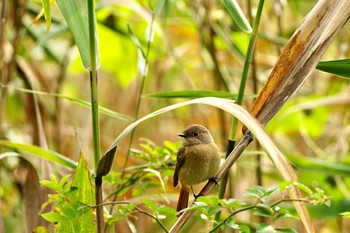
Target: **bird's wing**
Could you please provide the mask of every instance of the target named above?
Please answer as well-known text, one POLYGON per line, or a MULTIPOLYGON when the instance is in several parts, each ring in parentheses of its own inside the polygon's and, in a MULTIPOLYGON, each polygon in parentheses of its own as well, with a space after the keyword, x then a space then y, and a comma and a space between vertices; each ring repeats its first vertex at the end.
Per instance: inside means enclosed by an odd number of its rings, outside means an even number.
POLYGON ((177 186, 179 181, 178 179, 178 175, 181 168, 185 162, 185 155, 186 149, 185 147, 181 147, 177 153, 177 160, 174 173, 173 180, 173 186, 175 187, 177 186))

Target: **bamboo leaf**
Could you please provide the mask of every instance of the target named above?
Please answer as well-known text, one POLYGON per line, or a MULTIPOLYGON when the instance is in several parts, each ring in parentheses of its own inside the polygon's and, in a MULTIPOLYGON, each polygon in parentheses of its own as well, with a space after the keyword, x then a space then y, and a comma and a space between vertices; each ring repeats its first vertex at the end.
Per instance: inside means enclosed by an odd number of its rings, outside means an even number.
POLYGON ((51 150, 45 149, 42 148, 37 146, 25 144, 11 142, 9 141, 0 140, 0 145, 1 145, 12 148, 13 149, 23 151, 52 162, 59 164, 66 167, 74 169, 77 165, 78 164, 74 161, 68 158, 63 155, 51 150))
POLYGON ((315 67, 318 69, 322 71, 337 75, 346 78, 350 78, 350 59, 340 59, 338 60, 322 61, 315 67))
MULTIPOLYGON (((76 44, 79 50, 83 65, 85 69, 89 69, 90 65, 90 57, 89 36, 88 13, 87 1, 65 0, 55 0, 62 14, 65 19, 72 34, 74 38, 76 44)), ((95 34, 96 40, 96 64, 99 68, 99 51, 97 41, 97 33, 95 34)), ((95 26, 96 28, 96 21, 95 26)))
POLYGON ((222 0, 223 5, 224 4, 235 23, 236 23, 241 30, 247 33, 251 33, 252 31, 252 29, 248 21, 240 7, 236 0, 222 0))
MULTIPOLYGON (((162 92, 151 94, 145 95, 145 97, 156 98, 191 98, 210 97, 227 98, 231 99, 235 99, 237 96, 237 94, 235 94, 228 92, 217 91, 207 90, 182 90, 178 91, 174 91, 162 92)), ((251 98, 255 97, 255 95, 246 95, 246 97, 251 98)))

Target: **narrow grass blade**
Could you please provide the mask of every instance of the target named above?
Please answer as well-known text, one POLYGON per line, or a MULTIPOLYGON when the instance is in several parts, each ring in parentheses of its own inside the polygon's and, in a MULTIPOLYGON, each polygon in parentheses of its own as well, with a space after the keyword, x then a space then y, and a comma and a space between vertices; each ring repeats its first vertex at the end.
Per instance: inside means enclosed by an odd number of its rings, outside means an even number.
MULTIPOLYGON (((207 90, 183 90, 179 91, 176 91, 162 92, 151 94, 145 95, 145 97, 156 98, 191 98, 210 97, 227 98, 231 99, 235 99, 237 96, 237 94, 235 94, 228 92, 217 91, 207 90)), ((252 98, 256 96, 255 95, 248 95, 244 97, 252 98)))
MULTIPOLYGON (((91 108, 91 103, 87 101, 76 98, 55 93, 50 93, 34 90, 33 90, 22 88, 5 86, 0 84, 0 87, 14 88, 19 91, 27 93, 32 93, 38 95, 42 95, 56 97, 68 100, 79 105, 83 107, 90 108, 91 108)), ((99 112, 112 117, 131 122, 135 120, 133 118, 126 115, 124 115, 109 109, 101 106, 99 106, 99 112)))
POLYGON ((15 150, 23 151, 31 154, 44 159, 50 162, 53 162, 69 168, 75 169, 77 165, 78 164, 74 161, 68 158, 63 155, 51 150, 41 148, 41 147, 26 144, 16 143, 13 142, 0 140, 0 145, 2 145, 11 148, 15 150))

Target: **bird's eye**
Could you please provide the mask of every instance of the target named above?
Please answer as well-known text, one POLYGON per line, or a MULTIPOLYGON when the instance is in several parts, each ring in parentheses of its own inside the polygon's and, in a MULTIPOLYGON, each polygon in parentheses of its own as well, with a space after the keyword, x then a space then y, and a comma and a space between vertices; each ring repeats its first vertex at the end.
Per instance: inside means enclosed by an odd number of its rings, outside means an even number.
POLYGON ((200 134, 198 132, 194 132, 193 135, 195 137, 196 137, 200 134))

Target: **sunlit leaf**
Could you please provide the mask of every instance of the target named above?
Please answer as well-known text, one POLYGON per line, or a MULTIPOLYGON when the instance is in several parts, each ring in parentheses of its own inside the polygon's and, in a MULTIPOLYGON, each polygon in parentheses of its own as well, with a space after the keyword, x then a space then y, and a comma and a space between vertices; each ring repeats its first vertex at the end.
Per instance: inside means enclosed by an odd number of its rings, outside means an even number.
POLYGON ((42 4, 44 9, 44 13, 46 25, 47 27, 47 31, 49 31, 51 26, 51 13, 50 4, 50 0, 42 0, 42 4))
POLYGON ((166 206, 162 206, 158 208, 158 212, 159 214, 168 215, 176 215, 177 213, 177 211, 173 208, 166 206))
POLYGON ((46 213, 40 215, 46 220, 50 222, 54 222, 52 223, 59 222, 64 222, 69 221, 69 218, 66 217, 58 213, 53 212, 50 212, 46 213))
POLYGON ((346 212, 344 212, 339 215, 341 215, 345 218, 350 218, 350 212, 348 211, 346 212))
POLYGON ((141 202, 145 204, 146 207, 150 209, 154 212, 158 211, 157 210, 157 205, 159 205, 155 202, 149 199, 143 198, 142 197, 141 202))
POLYGON ((159 182, 161 185, 163 190, 165 191, 165 185, 160 172, 156 170, 149 168, 144 169, 145 172, 149 172, 153 174, 158 178, 159 182))

